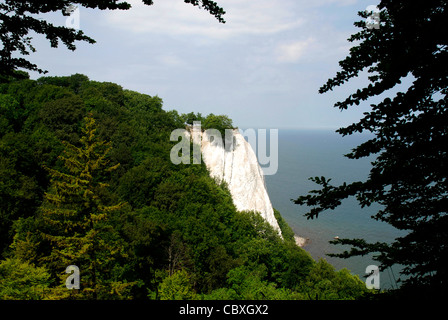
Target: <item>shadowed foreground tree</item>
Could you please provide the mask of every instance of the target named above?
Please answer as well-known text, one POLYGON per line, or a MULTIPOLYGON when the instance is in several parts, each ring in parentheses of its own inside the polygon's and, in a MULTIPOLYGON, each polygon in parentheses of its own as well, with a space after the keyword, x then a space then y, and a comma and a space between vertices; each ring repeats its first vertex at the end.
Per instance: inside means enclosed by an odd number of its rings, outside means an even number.
MULTIPOLYGON (((345 100, 335 104, 341 111, 374 97, 381 98, 378 104, 370 104, 371 108, 360 121, 336 131, 344 136, 367 131, 374 134, 373 138, 359 145, 346 155, 350 160, 374 155, 376 159, 366 180, 334 186, 325 176, 310 179, 322 187, 294 200, 295 204, 311 206, 306 216, 315 219, 323 211, 336 208, 344 198, 355 197, 362 208, 378 202, 382 208, 372 217, 405 231, 406 235, 395 239, 393 243, 368 243, 362 239, 341 239, 332 243, 352 245, 352 249, 336 256, 345 257, 377 253, 375 258, 384 269, 395 264, 403 264, 401 293, 415 297, 438 297, 447 295, 448 275, 448 113, 447 105, 448 81, 448 56, 447 1, 433 0, 422 2, 384 0, 379 4, 380 16, 379 28, 372 28, 364 20, 354 24, 363 29, 349 38, 350 42, 360 42, 351 48, 348 56, 339 63, 341 70, 320 89, 320 93, 328 92, 356 77, 363 71, 367 71, 369 83, 366 87, 359 89, 345 100), (406 89, 397 88, 404 78, 414 80, 406 89), (394 94, 387 90, 392 88, 402 90, 394 94)), ((360 17, 368 18, 371 13, 359 12, 360 17)))
MULTIPOLYGON (((127 10, 132 7, 128 2, 114 0, 100 1, 96 0, 74 1, 59 0, 55 1, 26 1, 10 0, 0 2, 0 36, 2 43, 2 47, 0 50, 0 75, 4 75, 8 76, 13 75, 17 76, 21 75, 13 72, 19 68, 21 68, 42 73, 47 73, 33 63, 23 57, 28 55, 32 52, 36 51, 31 43, 32 37, 28 35, 32 32, 43 35, 50 41, 51 47, 57 48, 60 40, 70 50, 76 50, 75 41, 85 41, 89 43, 95 43, 95 40, 84 34, 83 31, 63 26, 57 26, 35 15, 39 15, 55 12, 59 12, 65 16, 70 16, 73 7, 81 6, 87 8, 106 10, 127 10)), ((208 0, 184 0, 184 2, 202 8, 218 19, 219 22, 224 23, 223 15, 225 14, 224 10, 218 6, 216 2, 208 0)), ((144 5, 153 5, 153 0, 143 0, 144 5)))

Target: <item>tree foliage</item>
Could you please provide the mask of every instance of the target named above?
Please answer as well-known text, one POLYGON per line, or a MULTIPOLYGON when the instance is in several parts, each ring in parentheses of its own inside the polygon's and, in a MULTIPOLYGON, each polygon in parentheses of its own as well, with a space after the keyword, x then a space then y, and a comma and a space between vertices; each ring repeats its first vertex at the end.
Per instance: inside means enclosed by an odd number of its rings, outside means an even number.
POLYGON ((356 276, 352 276, 349 271, 345 268, 335 272, 334 267, 321 258, 312 268, 303 284, 303 292, 309 300, 349 300, 361 298, 368 291, 366 288, 365 283, 356 276))
POLYGON ((160 285, 159 293, 161 300, 193 300, 197 298, 191 283, 191 278, 185 270, 178 270, 173 274, 165 278, 160 285))
POLYGON ((39 300, 45 298, 48 292, 48 289, 51 283, 51 277, 49 272, 42 267, 36 267, 26 262, 22 262, 18 259, 14 258, 9 258, 0 262, 0 300, 39 300))
MULTIPOLYGON (((448 194, 447 174, 448 138, 447 80, 448 70, 448 34, 444 25, 447 18, 447 1, 430 0, 423 3, 384 0, 379 4, 380 14, 380 28, 368 28, 364 20, 354 23, 362 30, 350 37, 348 41, 360 43, 350 49, 350 54, 340 62, 341 71, 320 88, 320 93, 329 92, 367 70, 369 84, 350 95, 344 100, 336 103, 335 107, 343 110, 374 98, 380 98, 380 103, 370 104, 370 109, 358 122, 337 131, 344 136, 366 131, 375 134, 372 138, 356 147, 346 157, 353 159, 371 156, 376 157, 367 180, 333 186, 325 176, 311 179, 322 187, 298 198, 294 203, 311 206, 311 210, 306 215, 310 218, 316 217, 323 211, 337 207, 347 197, 356 197, 362 208, 376 202, 382 207, 372 218, 385 222, 406 233, 391 243, 368 243, 361 239, 342 239, 336 243, 352 245, 352 250, 339 256, 346 257, 378 252, 377 259, 384 269, 394 264, 404 265, 402 274, 403 288, 422 296, 434 296, 447 291, 448 277, 446 266, 448 254, 448 218, 447 214, 448 194), (412 82, 403 92, 402 82, 412 82)), ((359 12, 361 18, 368 18, 369 12, 359 12)))
MULTIPOLYGON (((115 241, 109 225, 110 215, 121 208, 123 204, 108 204, 104 196, 105 190, 109 185, 104 182, 106 173, 115 170, 119 164, 109 165, 107 157, 111 149, 110 145, 97 138, 94 118, 89 114, 85 119, 85 124, 82 129, 82 136, 80 140, 80 147, 65 142, 64 154, 58 158, 64 163, 65 172, 49 168, 50 182, 49 191, 45 193, 43 202, 39 210, 40 214, 37 219, 41 238, 40 246, 47 247, 39 257, 39 261, 43 263, 55 273, 63 271, 69 265, 76 265, 83 270, 83 287, 80 291, 87 296, 91 295, 96 299, 99 293, 111 291, 110 284, 106 284, 103 276, 110 266, 111 262, 123 249, 119 241, 115 241)), ((65 281, 66 275, 61 275, 65 281)))
MULTIPOLYGON (((204 299, 227 297, 234 299, 306 299, 302 285, 315 264, 308 253, 294 244, 291 231, 278 211, 277 215, 285 234, 285 240, 256 212, 237 212, 228 189, 211 178, 204 163, 196 165, 173 164, 170 160, 170 150, 175 144, 169 140, 172 130, 185 127, 186 120, 176 112, 163 110, 162 99, 123 89, 117 84, 91 81, 85 76, 77 74, 69 77, 44 77, 37 80, 12 80, 0 84, 0 125, 1 215, 3 267, 11 271, 10 259, 32 271, 42 294, 29 296, 25 284, 30 283, 22 273, 10 273, 12 280, 25 285, 15 296, 9 293, 9 282, 4 282, 5 298, 35 299, 204 299), (81 288, 78 292, 67 290, 64 285, 65 268, 73 263, 80 268, 81 288)), ((217 119, 214 114, 203 119, 217 119)))

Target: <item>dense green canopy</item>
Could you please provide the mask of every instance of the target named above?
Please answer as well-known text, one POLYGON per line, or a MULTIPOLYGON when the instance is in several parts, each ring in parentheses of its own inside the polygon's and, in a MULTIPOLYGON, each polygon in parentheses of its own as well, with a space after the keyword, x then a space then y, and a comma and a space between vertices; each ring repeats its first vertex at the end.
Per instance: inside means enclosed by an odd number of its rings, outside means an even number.
MULTIPOLYGON (((91 81, 85 75, 76 74, 68 77, 44 77, 37 80, 4 80, 0 87, 0 246, 3 259, 0 265, 0 285, 0 299, 150 299, 317 299, 353 299, 366 295, 365 283, 345 270, 336 272, 326 261, 316 263, 307 252, 295 245, 292 231, 277 211, 276 215, 284 236, 284 241, 259 214, 237 211, 226 186, 217 184, 209 175, 205 164, 175 165, 170 160, 170 150, 176 143, 170 141, 170 131, 188 126, 192 115, 163 110, 161 98, 126 90, 116 84, 91 81), (81 289, 71 291, 65 288, 65 268, 70 264, 78 265, 81 276, 81 289)), ((210 115, 202 118, 223 130, 233 124, 227 116, 210 115)))

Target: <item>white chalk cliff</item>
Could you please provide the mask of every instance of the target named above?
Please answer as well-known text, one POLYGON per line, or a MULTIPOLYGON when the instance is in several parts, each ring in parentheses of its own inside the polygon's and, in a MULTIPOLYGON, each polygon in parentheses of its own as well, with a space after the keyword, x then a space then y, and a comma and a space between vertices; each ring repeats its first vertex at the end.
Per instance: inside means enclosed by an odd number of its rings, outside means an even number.
POLYGON ((212 177, 219 182, 226 181, 237 210, 242 211, 256 211, 276 230, 281 234, 265 184, 263 172, 257 160, 257 158, 251 146, 243 137, 237 129, 232 130, 233 136, 233 142, 231 137, 227 137, 225 143, 214 135, 209 129, 203 132, 193 130, 193 142, 195 134, 200 135, 202 159, 206 165, 212 177))

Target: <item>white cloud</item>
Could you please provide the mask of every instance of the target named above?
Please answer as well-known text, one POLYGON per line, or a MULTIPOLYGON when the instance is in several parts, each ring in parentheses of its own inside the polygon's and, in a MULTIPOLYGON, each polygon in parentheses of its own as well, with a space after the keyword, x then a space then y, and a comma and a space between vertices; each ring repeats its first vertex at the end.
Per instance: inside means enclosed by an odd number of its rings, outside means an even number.
POLYGON ((309 48, 314 42, 314 38, 308 38, 307 40, 297 41, 279 45, 277 49, 277 62, 290 63, 298 62, 303 56, 309 48))
POLYGON ((273 34, 295 28, 301 25, 304 20, 289 10, 294 1, 284 1, 280 4, 269 0, 223 0, 218 2, 226 12, 225 16, 226 24, 221 24, 207 12, 189 4, 185 4, 182 0, 171 0, 155 1, 153 6, 145 6, 141 0, 129 0, 133 7, 127 11, 111 11, 105 12, 107 22, 110 26, 125 29, 131 32, 143 34, 148 33, 152 34, 177 35, 196 35, 220 39, 243 35, 273 34))
POLYGON ((335 100, 351 93, 352 88, 344 89, 331 97, 318 95, 318 88, 339 69, 337 62, 345 57, 352 44, 345 40, 357 29, 353 27, 357 10, 363 10, 367 6, 355 0, 216 0, 226 11, 226 24, 221 24, 210 14, 180 0, 155 0, 153 6, 145 6, 141 0, 126 0, 134 5, 132 9, 124 11, 117 10, 105 11, 81 8, 81 28, 98 42, 94 45, 79 43, 77 51, 71 52, 62 49, 50 50, 47 42, 44 38, 32 60, 57 75, 63 75, 78 72, 87 74, 92 80, 117 82, 126 88, 162 97, 167 110, 175 108, 182 112, 227 113, 239 126, 307 126, 332 124, 339 128, 339 120, 320 110, 332 110, 328 99, 335 100))

